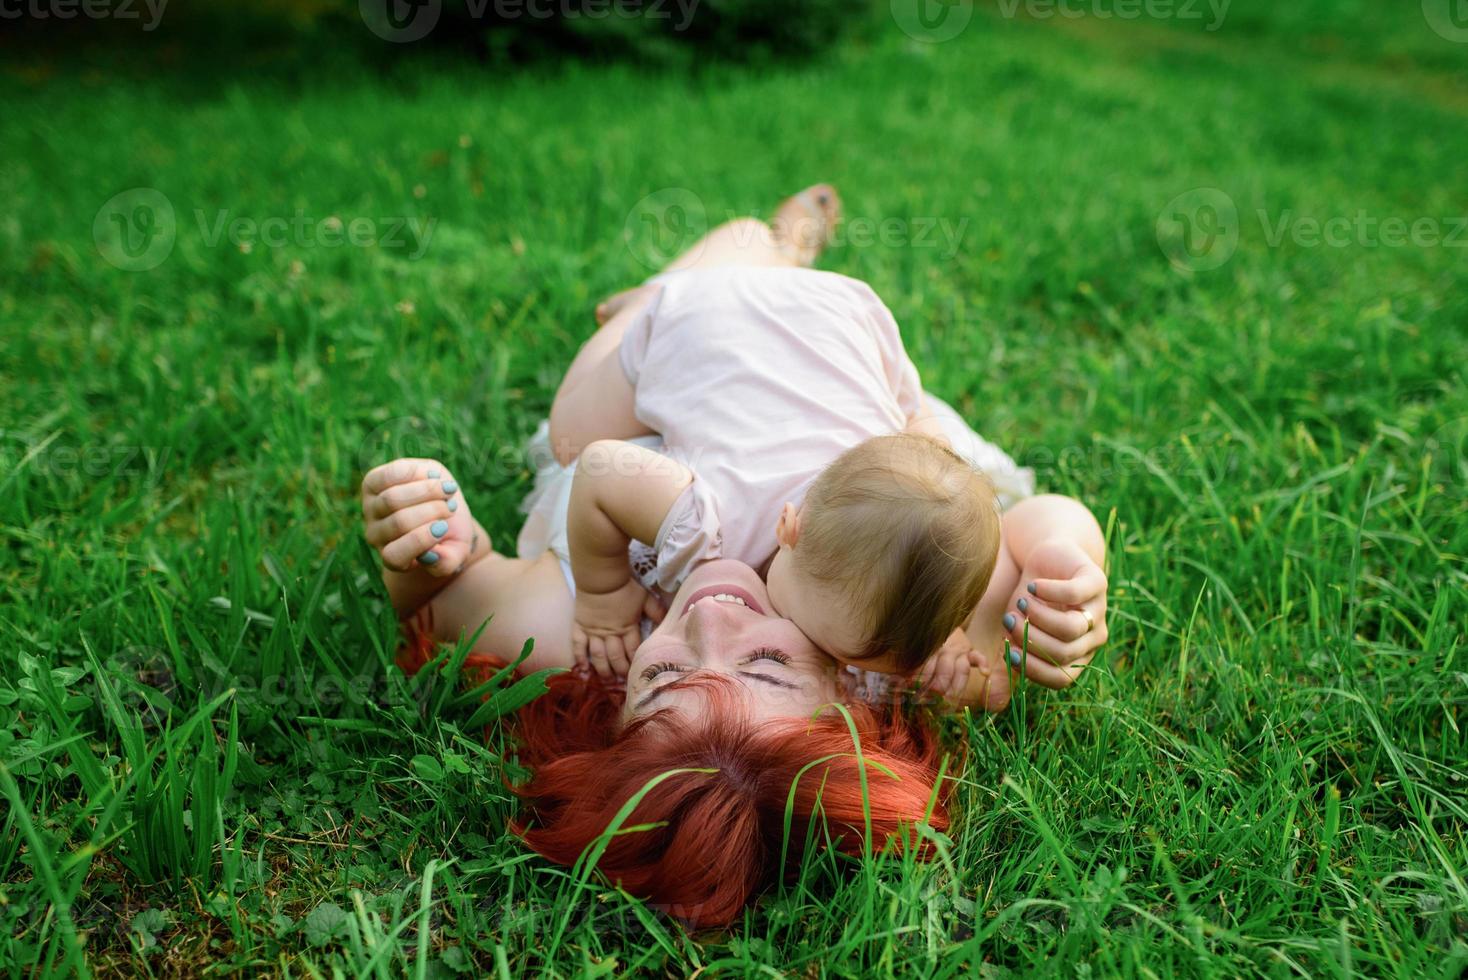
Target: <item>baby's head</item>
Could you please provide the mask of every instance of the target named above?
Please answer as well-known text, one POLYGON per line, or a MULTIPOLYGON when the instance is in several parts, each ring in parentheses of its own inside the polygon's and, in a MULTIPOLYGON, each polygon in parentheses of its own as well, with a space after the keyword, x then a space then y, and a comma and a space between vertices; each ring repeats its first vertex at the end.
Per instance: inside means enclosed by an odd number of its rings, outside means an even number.
POLYGON ((795 622, 812 641, 838 660, 871 671, 906 673, 916 669, 973 612, 993 573, 1000 543, 1000 519, 996 495, 988 479, 939 442, 919 434, 877 436, 845 452, 816 478, 799 510, 787 503, 776 530, 779 548, 767 575, 768 593, 779 614, 795 622))

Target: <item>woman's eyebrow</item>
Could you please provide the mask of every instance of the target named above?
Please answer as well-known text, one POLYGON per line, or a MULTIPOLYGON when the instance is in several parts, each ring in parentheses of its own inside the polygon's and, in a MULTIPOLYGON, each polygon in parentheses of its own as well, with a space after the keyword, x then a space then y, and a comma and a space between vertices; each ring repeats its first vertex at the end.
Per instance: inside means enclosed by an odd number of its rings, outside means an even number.
MULTIPOLYGON (((739 675, 764 682, 771 685, 786 689, 795 690, 800 686, 766 674, 743 671, 738 671, 739 675)), ((675 680, 664 684, 650 692, 634 705, 633 712, 640 712, 649 705, 668 689, 677 685, 679 681, 675 680)))
POLYGON ((671 681, 660 686, 649 693, 634 705, 634 712, 639 712, 653 701, 669 688, 678 682, 676 681, 671 681))

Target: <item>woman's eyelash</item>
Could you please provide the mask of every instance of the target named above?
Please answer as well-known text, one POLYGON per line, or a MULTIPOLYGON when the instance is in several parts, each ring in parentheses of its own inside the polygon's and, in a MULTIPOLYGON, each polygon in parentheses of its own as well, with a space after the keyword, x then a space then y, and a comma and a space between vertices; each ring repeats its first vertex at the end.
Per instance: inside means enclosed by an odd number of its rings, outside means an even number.
POLYGON ((657 676, 662 673, 670 671, 674 671, 681 672, 684 668, 678 665, 670 663, 657 663, 648 667, 642 672, 641 677, 644 682, 650 682, 657 676))
POLYGON ((770 660, 787 665, 791 662, 791 658, 780 650, 772 648, 758 648, 749 658, 750 661, 759 660, 770 660))

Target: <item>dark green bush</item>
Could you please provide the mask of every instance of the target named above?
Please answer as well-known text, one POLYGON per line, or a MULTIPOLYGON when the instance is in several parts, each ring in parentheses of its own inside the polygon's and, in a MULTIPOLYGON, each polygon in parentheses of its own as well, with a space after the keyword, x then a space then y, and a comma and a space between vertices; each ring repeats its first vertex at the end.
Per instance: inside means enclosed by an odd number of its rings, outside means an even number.
POLYGON ((266 34, 303 37, 322 43, 374 46, 393 56, 422 48, 458 49, 480 57, 521 59, 546 56, 579 55, 614 58, 626 56, 681 61, 709 59, 754 60, 808 56, 825 49, 839 38, 872 22, 876 0, 525 0, 268 0, 248 6, 209 0, 177 13, 183 27, 250 37, 266 34))

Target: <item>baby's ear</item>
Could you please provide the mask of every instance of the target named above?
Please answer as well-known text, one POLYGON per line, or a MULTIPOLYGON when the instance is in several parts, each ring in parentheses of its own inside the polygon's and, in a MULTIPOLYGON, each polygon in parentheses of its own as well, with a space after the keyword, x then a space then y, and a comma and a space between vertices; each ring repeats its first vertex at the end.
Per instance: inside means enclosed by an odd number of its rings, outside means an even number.
POLYGON ((780 546, 794 548, 800 535, 800 514, 794 504, 787 502, 783 505, 777 522, 776 533, 777 541, 780 546))

